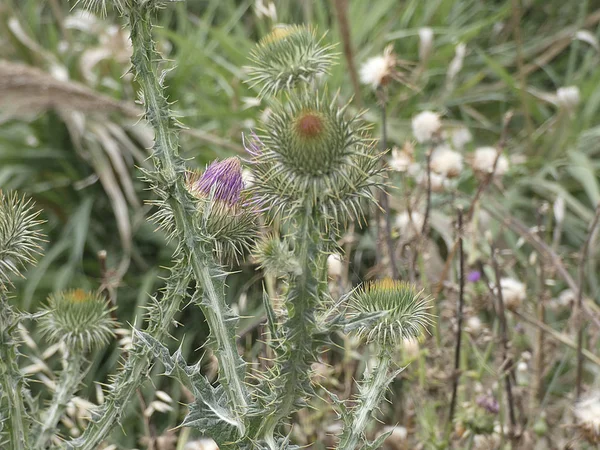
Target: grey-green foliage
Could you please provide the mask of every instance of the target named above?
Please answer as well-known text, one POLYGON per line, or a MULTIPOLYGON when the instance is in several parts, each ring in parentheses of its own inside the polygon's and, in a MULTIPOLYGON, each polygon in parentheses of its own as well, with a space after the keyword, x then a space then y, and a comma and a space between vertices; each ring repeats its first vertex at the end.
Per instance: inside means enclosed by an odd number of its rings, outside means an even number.
MULTIPOLYGON (((427 323, 426 309, 420 306, 420 293, 387 302, 383 308, 346 311, 346 303, 331 307, 327 284, 326 260, 346 222, 364 218, 364 207, 374 202, 373 189, 381 185, 379 153, 358 116, 346 119, 346 108, 338 106, 338 97, 312 91, 322 89, 317 75, 326 74, 332 61, 331 48, 317 39, 313 31, 303 27, 279 27, 261 42, 255 55, 254 82, 260 85, 262 95, 286 93, 279 98, 272 97, 273 115, 260 133, 248 140, 251 168, 255 180, 250 199, 242 193, 241 167, 235 158, 211 164, 203 174, 191 175, 179 153, 177 123, 165 94, 163 67, 152 36, 153 12, 169 2, 153 0, 88 0, 86 5, 103 9, 110 3, 123 15, 129 28, 133 46, 132 69, 140 89, 140 100, 156 136, 151 157, 153 168, 144 170, 143 176, 157 196, 155 218, 176 243, 173 268, 162 297, 152 299, 145 331, 134 329, 133 344, 121 369, 110 384, 104 404, 92 413, 91 423, 79 438, 60 444, 67 448, 93 450, 105 439, 121 418, 129 401, 143 382, 154 358, 162 363, 166 375, 179 379, 195 397, 181 426, 192 427, 215 440, 221 449, 294 449, 282 426, 298 408, 306 406, 316 394, 310 380, 311 365, 316 362, 320 346, 328 345, 333 332, 385 333, 393 328, 394 337, 375 340, 380 355, 378 371, 362 382, 355 408, 348 409, 340 402, 346 427, 338 448, 378 448, 385 436, 371 443, 364 441, 364 430, 395 372, 391 372, 388 351, 400 338, 418 335, 427 323), (283 301, 285 313, 279 318, 267 294, 264 298, 272 349, 276 357, 269 372, 260 375, 255 383, 247 384, 246 365, 238 352, 236 340, 238 317, 225 301, 227 266, 232 256, 240 257, 256 232, 256 217, 261 205, 274 205, 269 219, 276 218, 282 229, 274 231, 284 239, 274 238, 257 253, 268 273, 285 278, 283 301), (199 364, 188 365, 180 350, 171 355, 164 343, 176 312, 188 293, 190 282, 196 286, 191 302, 201 309, 211 330, 207 345, 219 361, 218 386, 213 386, 202 373, 199 364)), ((75 390, 60 388, 43 416, 45 425, 35 448, 43 448, 52 436, 61 411, 75 390)), ((65 379, 77 382, 85 369, 79 367, 81 359, 66 360, 65 379)), ((34 247, 23 247, 23 262, 30 260, 34 247)), ((30 425, 22 419, 19 434, 24 437, 30 425)), ((78 349, 80 358, 86 346, 77 345, 68 350, 78 349)))

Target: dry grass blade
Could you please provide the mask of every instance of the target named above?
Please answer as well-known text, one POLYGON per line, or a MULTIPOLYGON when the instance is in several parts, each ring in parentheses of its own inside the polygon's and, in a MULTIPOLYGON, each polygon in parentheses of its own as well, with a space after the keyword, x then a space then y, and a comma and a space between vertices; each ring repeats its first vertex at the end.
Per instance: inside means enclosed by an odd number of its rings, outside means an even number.
POLYGON ((105 114, 117 112, 134 117, 139 115, 139 111, 135 108, 98 93, 88 87, 72 81, 65 81, 58 79, 43 71, 23 64, 0 60, 0 106, 7 116, 19 116, 35 114, 51 109, 66 110, 73 110, 91 113, 101 113, 105 114))

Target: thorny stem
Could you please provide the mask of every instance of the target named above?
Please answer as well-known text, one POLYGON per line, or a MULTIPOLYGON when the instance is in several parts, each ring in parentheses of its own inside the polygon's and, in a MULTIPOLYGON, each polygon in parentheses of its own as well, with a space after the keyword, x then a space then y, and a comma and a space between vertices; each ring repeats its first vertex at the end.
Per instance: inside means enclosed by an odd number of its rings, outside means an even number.
POLYGON ((504 374, 505 386, 509 409, 509 416, 511 427, 510 433, 514 438, 516 431, 516 420, 510 373, 510 368, 512 365, 509 355, 509 342, 507 324, 504 305, 499 266, 497 260, 497 252, 495 248, 492 248, 492 262, 496 280, 496 294, 498 302, 498 307, 497 312, 500 323, 500 331, 502 343, 502 366, 504 374))
POLYGON ((85 360, 82 351, 72 351, 66 350, 63 360, 63 370, 60 375, 53 397, 37 435, 34 448, 43 450, 55 431, 58 424, 68 404, 89 368, 84 368, 85 360))
POLYGON ((577 341, 577 358, 576 381, 576 397, 580 398, 582 391, 583 365, 583 351, 584 329, 583 304, 583 292, 585 281, 585 269, 590 245, 594 237, 596 228, 600 217, 600 205, 598 203, 594 217, 589 226, 586 240, 581 251, 579 269, 579 284, 577 292, 577 299, 575 311, 576 322, 578 330, 577 341))
POLYGON ((459 261, 459 296, 457 308, 457 328, 455 352, 454 371, 452 393, 448 424, 450 426, 453 420, 455 410, 460 373, 460 357, 462 337, 463 310, 464 302, 464 262, 463 239, 463 212, 460 207, 458 210, 458 223, 459 261))
POLYGON ((201 306, 211 331, 216 341, 216 353, 220 370, 227 378, 223 384, 238 420, 238 425, 242 434, 244 429, 243 419, 247 406, 245 386, 237 370, 242 362, 237 351, 235 336, 229 336, 224 319, 227 308, 222 290, 215 289, 209 267, 215 264, 206 256, 207 252, 197 237, 191 214, 186 209, 186 205, 192 205, 184 185, 184 161, 179 157, 177 137, 173 130, 174 120, 170 115, 169 104, 163 93, 155 62, 161 58, 154 48, 149 9, 143 6, 133 6, 129 12, 128 18, 130 23, 133 51, 132 62, 143 93, 148 118, 155 131, 154 157, 158 180, 169 194, 168 202, 175 219, 175 225, 181 236, 184 252, 188 255, 196 281, 200 283, 206 291, 207 304, 201 306))
POLYGON ((260 437, 264 438, 272 450, 278 450, 273 436, 276 427, 289 416, 296 406, 298 399, 306 389, 307 376, 312 360, 312 335, 314 331, 314 310, 317 298, 318 281, 315 276, 315 270, 314 266, 317 256, 315 236, 311 235, 312 224, 311 213, 308 209, 301 220, 299 233, 297 240, 299 247, 296 254, 302 269, 302 273, 294 279, 288 297, 289 318, 284 325, 286 335, 284 341, 287 348, 288 359, 281 361, 282 371, 275 381, 275 397, 277 401, 277 408, 263 420, 259 433, 260 437))
POLYGON ((358 448, 373 411, 380 403, 391 380, 390 374, 388 373, 391 360, 383 349, 378 356, 377 366, 373 368, 369 377, 364 381, 364 385, 360 392, 359 404, 353 412, 353 420, 349 423, 345 424, 342 436, 337 448, 339 450, 354 450, 358 448))
MULTIPOLYGON (((96 419, 89 424, 81 437, 66 444, 67 448, 82 450, 95 450, 100 442, 108 435, 127 407, 139 388, 146 379, 145 375, 151 366, 151 360, 152 350, 145 347, 136 351, 131 351, 123 367, 109 388, 110 392, 104 403, 105 407, 100 410, 96 419)), ((161 306, 157 305, 153 308, 161 313, 155 320, 151 320, 145 331, 160 342, 168 336, 170 327, 185 295, 190 279, 189 272, 174 275, 167 284, 165 292, 159 304, 165 307, 164 311, 160 311, 161 306)))
POLYGON ((25 389, 23 379, 17 364, 17 357, 18 353, 17 346, 13 333, 18 321, 16 316, 6 301, 5 293, 0 285, 0 386, 7 399, 9 415, 8 414, 9 450, 25 450, 29 448, 25 411, 23 390, 25 389))

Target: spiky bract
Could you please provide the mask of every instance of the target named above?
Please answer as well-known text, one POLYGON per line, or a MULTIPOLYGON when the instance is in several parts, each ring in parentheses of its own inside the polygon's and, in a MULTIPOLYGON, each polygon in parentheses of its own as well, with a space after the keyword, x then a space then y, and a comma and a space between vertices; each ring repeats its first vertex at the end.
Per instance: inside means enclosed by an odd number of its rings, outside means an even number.
POLYGON ((311 27, 295 25, 277 25, 273 31, 262 39, 250 55, 253 65, 250 69, 250 82, 252 86, 261 85, 260 96, 273 95, 285 89, 290 89, 300 82, 309 82, 317 75, 327 72, 335 56, 331 51, 333 46, 322 44, 323 38, 317 38, 315 32, 311 27))
POLYGON ((255 177, 253 190, 275 214, 293 214, 304 208, 319 212, 321 217, 330 223, 340 223, 350 219, 362 219, 362 199, 374 201, 372 188, 382 184, 377 176, 380 172, 379 153, 373 140, 367 137, 367 128, 361 124, 358 115, 346 120, 345 115, 346 107, 338 108, 336 98, 331 98, 326 94, 315 96, 314 92, 304 91, 290 95, 287 104, 275 103, 268 127, 260 136, 253 135, 246 143, 247 149, 252 155, 252 167, 255 177))
POLYGON ((5 289, 10 282, 10 277, 14 275, 21 276, 21 270, 25 265, 34 263, 36 255, 40 254, 41 249, 40 244, 42 240, 42 236, 38 228, 42 221, 38 220, 39 212, 34 211, 33 201, 20 197, 15 193, 5 194, 0 190, 0 289, 5 289))
POLYGON ((85 351, 100 347, 108 343, 113 335, 113 330, 116 323, 110 316, 111 309, 107 301, 98 294, 78 289, 60 292, 49 296, 47 304, 43 310, 46 313, 39 318, 40 332, 52 342, 63 342, 70 350, 85 351))
POLYGON ((197 200, 199 224, 202 237, 211 241, 219 259, 225 262, 236 259, 250 248, 256 238, 257 228, 256 218, 257 214, 256 208, 249 201, 243 190, 243 184, 240 160, 234 157, 211 163, 203 173, 195 172, 188 172, 186 183, 187 189, 197 200))
POLYGON ((432 316, 428 312, 430 305, 427 299, 423 295, 423 291, 417 291, 413 285, 409 283, 389 279, 385 279, 367 283, 353 293, 349 304, 350 316, 356 316, 362 313, 386 312, 387 314, 379 321, 360 328, 357 332, 369 342, 375 342, 384 347, 393 346, 407 339, 416 339, 423 333, 431 322, 432 316))

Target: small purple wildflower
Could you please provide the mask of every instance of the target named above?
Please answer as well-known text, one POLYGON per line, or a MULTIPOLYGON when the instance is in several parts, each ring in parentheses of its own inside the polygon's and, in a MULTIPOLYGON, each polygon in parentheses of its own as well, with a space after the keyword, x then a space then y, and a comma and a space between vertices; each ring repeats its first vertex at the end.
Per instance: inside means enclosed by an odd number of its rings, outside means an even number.
POLYGON ((493 396, 489 395, 482 395, 477 398, 476 402, 478 406, 484 409, 488 412, 492 414, 497 414, 499 411, 499 405, 497 401, 493 396))
POLYGON ((480 272, 476 270, 477 271, 471 271, 467 276, 467 281, 470 282, 476 282, 480 280, 481 278, 481 274, 480 272))
POLYGON ((241 192, 244 186, 242 177, 241 164, 239 159, 235 157, 231 157, 224 160, 211 163, 200 177, 191 181, 191 187, 193 191, 206 196, 213 194, 215 200, 224 202, 231 206, 238 204, 240 200, 241 192))

